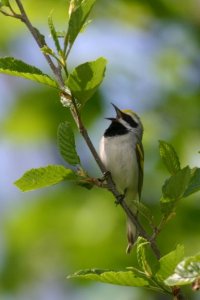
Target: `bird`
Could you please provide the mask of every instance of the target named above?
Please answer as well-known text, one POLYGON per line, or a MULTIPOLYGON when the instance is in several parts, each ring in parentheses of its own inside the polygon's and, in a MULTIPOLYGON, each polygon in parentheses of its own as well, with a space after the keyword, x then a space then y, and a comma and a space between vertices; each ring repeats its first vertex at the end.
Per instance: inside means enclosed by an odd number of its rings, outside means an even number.
MULTIPOLYGON (((99 149, 99 155, 102 162, 106 169, 111 175, 117 189, 124 197, 123 201, 125 201, 130 210, 134 214, 136 219, 138 218, 138 211, 134 204, 134 201, 140 201, 143 183, 144 150, 143 149, 142 139, 143 135, 143 125, 138 115, 133 111, 129 109, 121 110, 114 104, 112 104, 116 113, 116 117, 105 118, 111 122, 101 138, 99 149)), ((128 243, 126 253, 129 254, 138 237, 138 233, 136 227, 128 217, 127 220, 127 237, 128 243)))

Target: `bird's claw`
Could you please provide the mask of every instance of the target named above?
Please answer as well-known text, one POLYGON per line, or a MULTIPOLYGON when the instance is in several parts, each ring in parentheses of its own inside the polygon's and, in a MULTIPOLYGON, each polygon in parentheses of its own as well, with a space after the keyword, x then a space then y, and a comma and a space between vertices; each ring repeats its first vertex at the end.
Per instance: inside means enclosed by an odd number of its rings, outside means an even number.
POLYGON ((102 178, 98 178, 99 181, 103 183, 103 181, 104 183, 111 174, 110 171, 106 171, 105 173, 104 171, 102 178))
POLYGON ((116 196, 115 204, 118 205, 122 203, 124 199, 125 195, 123 194, 119 194, 121 195, 116 196))

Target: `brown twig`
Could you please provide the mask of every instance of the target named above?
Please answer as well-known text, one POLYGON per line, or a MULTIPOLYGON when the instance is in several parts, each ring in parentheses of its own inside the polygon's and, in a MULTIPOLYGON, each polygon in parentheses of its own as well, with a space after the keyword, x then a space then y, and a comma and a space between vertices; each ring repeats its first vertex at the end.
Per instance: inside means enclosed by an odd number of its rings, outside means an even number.
MULTIPOLYGON (((40 49, 47 45, 44 38, 35 27, 34 28, 32 24, 30 21, 22 4, 20 0, 15 0, 18 7, 20 11, 21 15, 21 20, 26 26, 27 27, 34 38, 40 49)), ((63 80, 60 68, 56 67, 51 58, 48 54, 44 53, 43 54, 49 65, 61 88, 64 88, 64 80, 63 80)))
POLYGON ((185 300, 184 294, 183 296, 181 289, 179 288, 181 287, 176 286, 172 287, 173 300, 185 300))

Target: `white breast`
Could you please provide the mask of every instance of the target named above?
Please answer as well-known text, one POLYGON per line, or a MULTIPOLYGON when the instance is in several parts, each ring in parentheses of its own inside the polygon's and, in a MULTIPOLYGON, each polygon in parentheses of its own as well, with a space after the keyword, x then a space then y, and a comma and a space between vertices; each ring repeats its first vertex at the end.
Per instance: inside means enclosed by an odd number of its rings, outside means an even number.
POLYGON ((114 181, 116 185, 118 190, 122 193, 124 193, 124 190, 127 189, 137 191, 138 181, 138 168, 136 154, 135 149, 136 145, 136 141, 132 132, 130 132, 127 134, 118 136, 108 137, 102 137, 100 144, 100 157, 105 166, 107 170, 111 172, 114 181))

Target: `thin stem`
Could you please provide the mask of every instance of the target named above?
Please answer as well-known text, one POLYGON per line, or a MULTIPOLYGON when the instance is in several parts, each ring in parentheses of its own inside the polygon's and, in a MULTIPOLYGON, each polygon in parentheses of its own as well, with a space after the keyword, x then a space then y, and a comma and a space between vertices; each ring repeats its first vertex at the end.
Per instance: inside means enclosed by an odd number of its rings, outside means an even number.
POLYGON ((16 16, 17 15, 16 12, 15 12, 9 2, 8 5, 8 6, 10 10, 13 14, 13 16, 16 16))
POLYGON ((0 11, 3 15, 11 17, 13 17, 13 14, 11 14, 7 12, 2 9, 0 9, 0 11))
POLYGON ((166 224, 172 217, 172 216, 176 214, 173 212, 168 215, 166 215, 162 216, 162 217, 158 226, 156 227, 154 227, 154 231, 152 235, 151 239, 155 241, 157 237, 160 233, 163 228, 166 224))
POLYGON ((179 288, 181 287, 176 286, 172 287, 173 300, 185 300, 184 294, 183 296, 181 289, 179 288))
MULTIPOLYGON (((27 27, 34 38, 39 47, 40 48, 44 48, 42 47, 47 46, 45 41, 43 37, 38 31, 37 29, 33 27, 28 17, 22 4, 20 0, 15 0, 18 7, 21 13, 21 21, 24 22, 27 27)), ((56 77, 61 88, 64 88, 64 82, 60 69, 56 67, 52 60, 50 56, 44 53, 43 54, 47 61, 52 71, 56 77)))

